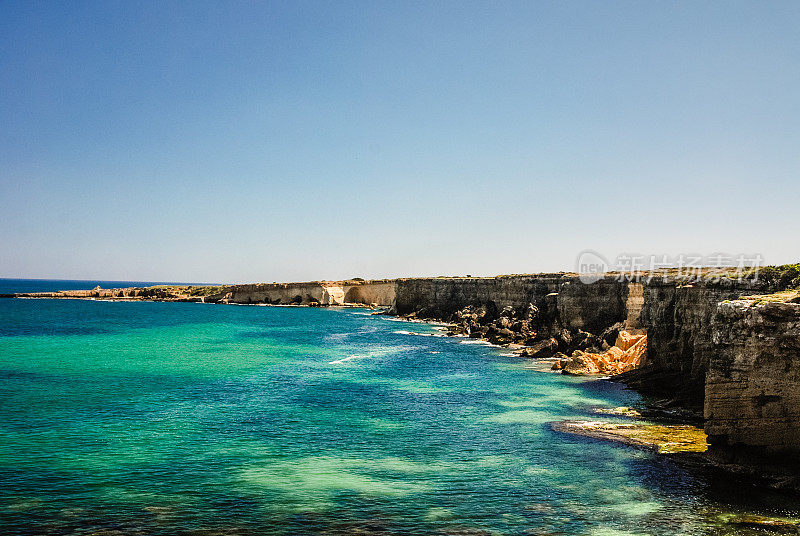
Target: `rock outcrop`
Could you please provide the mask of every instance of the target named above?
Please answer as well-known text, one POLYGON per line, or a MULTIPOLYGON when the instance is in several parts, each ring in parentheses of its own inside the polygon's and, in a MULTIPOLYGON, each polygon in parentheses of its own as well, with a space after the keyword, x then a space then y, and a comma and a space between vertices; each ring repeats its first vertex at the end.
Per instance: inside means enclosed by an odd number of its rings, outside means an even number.
POLYGON ((645 366, 620 376, 620 380, 642 392, 666 399, 668 405, 690 407, 699 415, 702 411, 706 374, 715 351, 711 334, 711 323, 718 303, 766 288, 768 283, 761 281, 726 279, 702 279, 688 283, 676 278, 651 280, 643 285, 643 302, 639 319, 641 327, 646 330, 648 338, 648 362, 645 366))
POLYGON ((553 370, 559 370, 566 374, 579 375, 604 374, 617 374, 630 371, 646 363, 647 349, 647 336, 643 334, 632 334, 625 331, 620 331, 615 344, 605 352, 599 353, 576 351, 569 358, 557 360, 553 365, 553 370))
POLYGON ((658 425, 638 422, 634 423, 625 423, 598 421, 569 421, 564 421, 551 423, 551 428, 555 431, 621 443, 658 452, 662 454, 691 453, 705 452, 707 448, 706 434, 699 428, 688 425, 658 425))
POLYGON ((660 408, 681 408, 701 418, 705 402, 706 426, 713 449, 726 452, 751 447, 773 460, 776 453, 794 456, 800 444, 800 347, 798 341, 797 298, 772 305, 754 300, 739 302, 741 296, 800 287, 800 266, 767 267, 749 277, 695 274, 690 279, 675 273, 631 283, 611 273, 594 284, 582 284, 576 274, 551 274, 489 278, 398 279, 396 313, 453 322, 452 333, 487 339, 493 343, 525 346, 517 352, 525 358, 557 357, 561 367, 572 373, 623 373, 612 377, 644 393, 661 397, 660 408), (620 332, 639 333, 641 329, 647 336, 634 341, 620 332))
POLYGON ((514 318, 520 319, 527 314, 529 306, 535 306, 544 323, 559 321, 560 327, 575 331, 600 332, 607 327, 627 318, 628 283, 613 276, 606 277, 591 285, 582 284, 577 274, 540 274, 536 275, 502 276, 491 278, 434 278, 398 279, 396 287, 396 313, 400 315, 412 314, 420 318, 433 318, 450 320, 455 313, 467 307, 484 308, 489 318, 496 319, 503 310, 514 310, 514 318))
POLYGON ((583 284, 576 274, 545 274, 532 276, 502 276, 494 278, 469 278, 403 279, 397 281, 395 312, 413 318, 444 320, 452 324, 450 333, 484 339, 496 344, 523 346, 517 351, 522 357, 542 358, 582 351, 598 353, 608 349, 628 320, 629 283, 614 276, 603 278, 591 285, 583 284))
POLYGON ((705 426, 712 447, 730 450, 747 450, 759 457, 761 453, 782 454, 796 458, 800 453, 800 292, 784 292, 773 296, 756 296, 746 299, 722 302, 716 308, 711 331, 714 349, 706 379, 705 400, 705 426))

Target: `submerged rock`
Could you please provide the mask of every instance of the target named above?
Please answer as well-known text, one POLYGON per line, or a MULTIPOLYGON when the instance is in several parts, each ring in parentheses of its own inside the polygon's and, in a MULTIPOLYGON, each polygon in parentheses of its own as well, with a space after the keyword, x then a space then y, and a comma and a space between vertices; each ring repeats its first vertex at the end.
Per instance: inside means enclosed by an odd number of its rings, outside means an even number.
POLYGON ((728 525, 741 529, 751 529, 768 533, 777 534, 800 534, 800 525, 797 521, 793 520, 778 518, 773 518, 755 515, 742 514, 738 515, 725 516, 723 522, 728 525))
POLYGON ((632 408, 628 407, 617 407, 615 408, 599 408, 594 411, 594 413, 604 415, 609 415, 622 416, 634 418, 639 418, 642 416, 640 412, 632 408))
POLYGON ((551 428, 556 431, 617 442, 633 446, 654 450, 660 453, 703 452, 707 451, 707 437, 702 429, 688 425, 661 425, 638 423, 614 423, 602 421, 569 421, 564 421, 551 423, 551 428))

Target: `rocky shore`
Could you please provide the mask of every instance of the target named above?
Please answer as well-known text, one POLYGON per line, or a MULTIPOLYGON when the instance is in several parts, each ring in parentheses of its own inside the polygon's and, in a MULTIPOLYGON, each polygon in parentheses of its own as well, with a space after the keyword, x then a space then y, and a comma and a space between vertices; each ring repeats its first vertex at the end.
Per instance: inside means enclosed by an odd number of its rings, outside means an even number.
POLYGON ((694 462, 722 470, 745 481, 785 490, 800 491, 800 412, 800 290, 800 266, 767 267, 758 277, 699 276, 689 280, 673 274, 636 283, 611 274, 590 285, 583 284, 575 274, 546 274, 539 276, 509 276, 476 280, 446 279, 398 281, 396 305, 391 312, 412 319, 426 319, 451 322, 450 334, 479 338, 511 348, 523 358, 555 360, 554 368, 573 374, 607 374, 644 394, 649 414, 691 423, 704 423, 710 449, 694 462))
MULTIPOLYGON (((509 347, 520 357, 531 358, 557 358, 552 368, 567 374, 581 375, 598 374, 616 374, 631 370, 645 363, 647 352, 647 337, 643 330, 626 328, 626 322, 617 322, 596 335, 580 329, 568 329, 534 305, 530 304, 520 315, 510 306, 495 314, 486 305, 474 306, 470 305, 454 313, 450 321, 448 335, 463 335, 488 341, 494 344, 509 347)), ((403 315, 407 319, 416 319, 417 313, 403 315)))

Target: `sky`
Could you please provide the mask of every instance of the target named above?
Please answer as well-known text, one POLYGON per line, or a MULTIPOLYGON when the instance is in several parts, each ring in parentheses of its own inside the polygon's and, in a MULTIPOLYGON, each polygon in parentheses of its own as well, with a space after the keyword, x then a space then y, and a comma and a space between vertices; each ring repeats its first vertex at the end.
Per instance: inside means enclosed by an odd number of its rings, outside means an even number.
POLYGON ((593 249, 610 258, 626 252, 661 255, 729 253, 761 254, 768 263, 800 262, 800 2, 624 2, 620 1, 450 2, 201 2, 40 2, 0 2, 0 277, 226 282, 274 281, 570 271, 582 249, 593 249))

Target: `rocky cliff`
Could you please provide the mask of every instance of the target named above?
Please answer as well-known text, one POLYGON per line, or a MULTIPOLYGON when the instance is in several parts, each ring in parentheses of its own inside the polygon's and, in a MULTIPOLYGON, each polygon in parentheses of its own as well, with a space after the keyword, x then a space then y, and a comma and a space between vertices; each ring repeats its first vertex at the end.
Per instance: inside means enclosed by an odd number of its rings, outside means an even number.
POLYGON ((306 305, 332 305, 359 304, 385 306, 393 305, 395 298, 395 280, 377 280, 363 281, 349 280, 335 282, 329 281, 302 283, 283 283, 222 286, 219 292, 208 297, 206 301, 243 304, 306 305))
POLYGON ((537 275, 501 276, 491 278, 445 278, 397 279, 395 313, 402 315, 413 314, 419 317, 451 320, 454 314, 468 306, 487 308, 487 316, 497 318, 502 311, 510 308, 515 312, 515 316, 524 315, 531 304, 536 307, 541 326, 600 332, 612 325, 627 320, 627 304, 629 284, 612 276, 608 276, 591 285, 581 283, 577 274, 541 274, 537 275))
POLYGON ((780 291, 800 286, 800 266, 767 268, 757 277, 703 277, 688 279, 673 274, 632 284, 614 273, 593 284, 583 284, 575 274, 550 274, 488 278, 403 279, 397 281, 395 312, 420 318, 433 318, 454 323, 453 331, 503 344, 526 345, 519 353, 529 357, 574 357, 558 362, 563 365, 590 355, 608 356, 615 351, 609 347, 622 328, 646 334, 646 365, 615 377, 645 393, 662 397, 662 405, 694 409, 699 416, 704 407, 706 428, 713 451, 761 453, 792 456, 800 455, 800 292, 738 299, 756 293, 780 291))
POLYGON ((403 279, 397 281, 395 311, 399 314, 454 322, 459 327, 456 331, 486 338, 493 342, 523 344, 532 347, 528 354, 535 357, 546 357, 559 352, 569 354, 578 351, 602 352, 613 346, 620 329, 647 332, 647 365, 620 378, 642 391, 669 399, 668 404, 693 406, 699 415, 703 404, 706 373, 714 351, 710 326, 719 302, 771 287, 769 280, 717 277, 692 280, 674 275, 656 278, 635 278, 642 282, 630 282, 620 274, 610 274, 594 283, 585 285, 576 274, 542 274, 488 278, 403 279))
POLYGON ((711 322, 719 302, 737 297, 768 287, 767 281, 722 278, 704 279, 688 282, 680 278, 670 277, 650 280, 643 284, 643 297, 639 323, 648 335, 648 362, 646 366, 620 377, 622 381, 644 392, 668 399, 668 404, 688 406, 700 413, 704 398, 705 378, 714 349, 711 333, 711 322))
POLYGON ((100 289, 31 293, 21 293, 11 296, 21 298, 90 299, 129 300, 186 301, 216 303, 293 305, 338 305, 353 304, 387 306, 393 305, 395 298, 395 280, 348 280, 344 281, 323 281, 300 283, 282 283, 206 286, 190 286, 170 285, 136 288, 100 289))
POLYGON ((711 325, 711 336, 714 350, 711 354, 705 389, 705 426, 712 448, 753 452, 759 451, 792 455, 796 458, 800 453, 800 291, 790 291, 768 296, 756 296, 745 299, 721 302, 716 308, 711 325))

